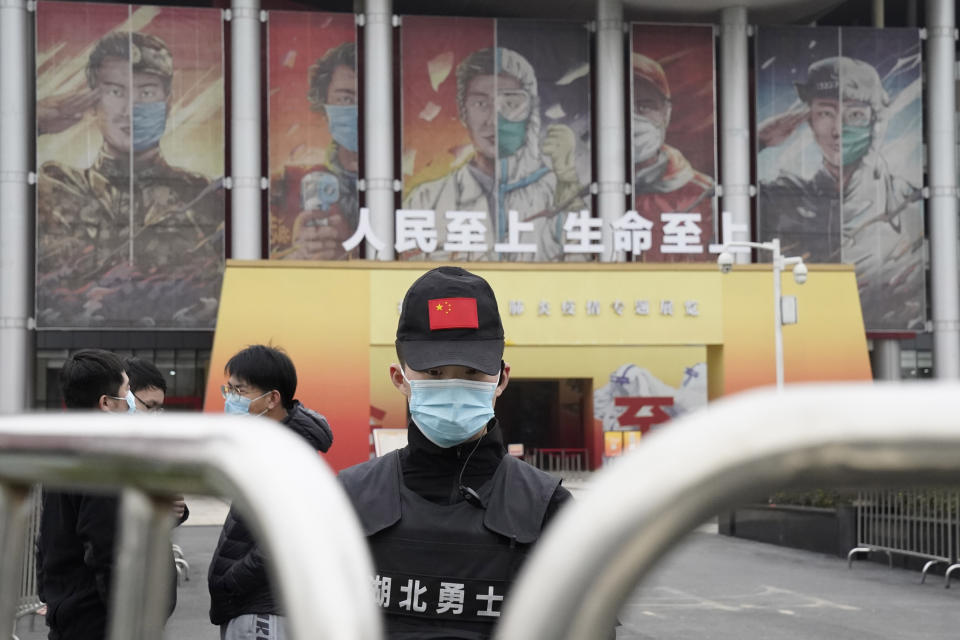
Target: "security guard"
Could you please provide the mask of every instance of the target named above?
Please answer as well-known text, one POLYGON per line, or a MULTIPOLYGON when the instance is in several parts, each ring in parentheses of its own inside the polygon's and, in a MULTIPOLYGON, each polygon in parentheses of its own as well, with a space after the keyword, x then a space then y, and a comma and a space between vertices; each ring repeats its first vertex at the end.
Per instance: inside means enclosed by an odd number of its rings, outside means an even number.
POLYGON ((502 434, 494 413, 495 401, 507 387, 511 367, 503 361, 504 333, 494 293, 485 280, 460 268, 445 265, 427 272, 410 287, 403 301, 396 343, 399 362, 390 366, 391 381, 409 401, 408 445, 400 450, 343 471, 339 477, 358 513, 374 558, 376 599, 385 613, 389 639, 488 639, 500 614, 511 584, 546 524, 571 496, 558 479, 506 454, 502 434))

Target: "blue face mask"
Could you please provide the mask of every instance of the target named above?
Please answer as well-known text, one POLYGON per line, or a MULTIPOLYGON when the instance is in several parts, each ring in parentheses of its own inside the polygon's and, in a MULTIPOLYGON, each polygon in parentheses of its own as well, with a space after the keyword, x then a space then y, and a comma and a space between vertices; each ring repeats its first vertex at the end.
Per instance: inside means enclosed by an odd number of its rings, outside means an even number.
POLYGON ((510 156, 517 152, 522 146, 525 140, 527 129, 527 120, 511 121, 498 114, 498 129, 497 133, 498 151, 499 158, 505 158, 510 156))
POLYGON ((132 414, 137 412, 136 404, 136 400, 132 390, 128 390, 125 398, 128 408, 127 413, 132 414))
POLYGON ((494 416, 493 401, 498 382, 483 382, 460 379, 428 380, 406 380, 411 388, 409 404, 412 419, 426 438, 441 448, 449 448, 463 443, 479 433, 494 416))
MULTIPOLYGON (((269 391, 255 398, 251 399, 234 393, 228 394, 225 400, 224 413, 232 415, 250 415, 249 410, 251 403, 269 394, 269 391)), ((263 409, 265 410, 255 415, 260 416, 265 414, 268 409, 263 409)))
POLYGON ((844 125, 842 129, 841 139, 842 149, 842 160, 845 166, 862 159, 869 149, 872 139, 872 129, 870 125, 860 126, 844 125))
POLYGON ((133 108, 133 119, 132 123, 133 137, 133 149, 137 152, 143 151, 157 145, 165 130, 167 115, 167 102, 148 102, 146 103, 134 103, 133 108))
POLYGON ((354 153, 358 151, 358 107, 354 105, 329 105, 323 105, 329 122, 330 131, 334 140, 341 146, 354 153))

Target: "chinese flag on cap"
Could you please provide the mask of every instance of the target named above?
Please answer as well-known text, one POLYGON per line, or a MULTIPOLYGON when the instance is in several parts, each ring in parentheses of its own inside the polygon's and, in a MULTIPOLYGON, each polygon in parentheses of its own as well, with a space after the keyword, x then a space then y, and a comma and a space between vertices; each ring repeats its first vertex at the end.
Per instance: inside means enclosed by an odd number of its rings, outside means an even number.
POLYGON ((479 326, 478 320, 477 303, 475 298, 446 298, 428 300, 428 313, 430 330, 453 329, 464 328, 476 330, 479 326))

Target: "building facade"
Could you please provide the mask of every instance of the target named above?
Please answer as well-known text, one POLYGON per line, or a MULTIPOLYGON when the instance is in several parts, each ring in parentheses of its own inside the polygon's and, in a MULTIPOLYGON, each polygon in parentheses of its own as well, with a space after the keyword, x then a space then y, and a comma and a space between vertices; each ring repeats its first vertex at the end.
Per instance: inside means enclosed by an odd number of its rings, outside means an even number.
MULTIPOLYGON (((10 3, 2 8, 3 140, 3 262, 0 266, 4 411, 59 406, 55 373, 70 350, 94 346, 154 359, 168 377, 174 403, 192 409, 202 405, 226 259, 572 263, 641 262, 647 264, 713 262, 728 242, 780 240, 785 254, 813 263, 854 264, 876 378, 956 376, 958 342, 953 3, 930 0, 869 15, 861 2, 683 3, 574 2, 561 17, 551 3, 531 3, 520 13, 507 3, 465 4, 460 16, 449 3, 369 1, 361 10, 244 1, 201 7, 39 1, 35 7, 10 3)), ((748 251, 734 254, 738 263, 770 259, 748 251)))

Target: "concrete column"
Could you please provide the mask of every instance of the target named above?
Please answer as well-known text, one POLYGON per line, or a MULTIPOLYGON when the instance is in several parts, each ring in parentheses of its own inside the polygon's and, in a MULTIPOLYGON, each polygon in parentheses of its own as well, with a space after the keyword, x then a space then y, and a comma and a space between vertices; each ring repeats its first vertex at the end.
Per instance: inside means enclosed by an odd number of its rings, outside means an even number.
MULTIPOLYGON (((750 169, 751 163, 749 89, 747 9, 742 6, 724 8, 721 15, 720 50, 720 82, 719 89, 721 100, 720 118, 722 195, 721 200, 721 211, 730 213, 732 222, 739 231, 735 231, 730 239, 734 241, 751 241, 751 218, 750 169)), ((751 258, 749 253, 738 254, 733 255, 738 263, 749 263, 751 258)))
POLYGON ((872 0, 872 22, 874 27, 881 28, 885 27, 885 0, 872 0))
POLYGON ((930 193, 928 218, 931 260, 931 296, 934 340, 933 359, 936 378, 960 379, 960 280, 958 276, 958 226, 955 109, 955 11, 953 0, 928 0, 926 13, 928 22, 926 47, 927 71, 927 163, 930 193))
POLYGON ((900 380, 902 376, 901 373, 901 343, 897 340, 875 340, 871 360, 874 378, 878 380, 900 380))
POLYGON ((363 138, 365 197, 372 232, 384 245, 379 252, 367 241, 366 256, 371 259, 390 260, 395 258, 394 124, 393 75, 393 29, 392 0, 366 0, 364 36, 364 134, 363 138))
POLYGON ((259 0, 231 0, 231 114, 230 119, 232 183, 231 202, 231 220, 232 258, 253 261, 262 257, 262 217, 261 114, 261 25, 259 0))
POLYGON ((26 411, 31 405, 32 376, 35 338, 28 325, 33 305, 33 283, 34 211, 28 178, 32 163, 32 140, 35 128, 33 118, 33 88, 34 60, 31 35, 34 23, 24 0, 1 0, 0 5, 0 267, 0 392, 0 414, 11 414, 26 411))
MULTIPOLYGON (((873 360, 873 375, 876 380, 899 380, 901 376, 900 357, 901 346, 899 341, 895 339, 876 339, 874 343, 873 360)), ((885 0, 872 0, 872 22, 874 27, 883 28, 885 19, 885 0)))
POLYGON ((615 261, 612 223, 622 217, 626 210, 625 183, 625 172, 626 144, 629 138, 625 116, 624 75, 624 40, 622 0, 597 0, 596 60, 596 84, 597 130, 596 134, 598 199, 599 216, 602 221, 602 241, 605 248, 600 261, 608 262, 615 261))

